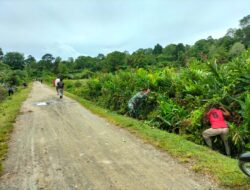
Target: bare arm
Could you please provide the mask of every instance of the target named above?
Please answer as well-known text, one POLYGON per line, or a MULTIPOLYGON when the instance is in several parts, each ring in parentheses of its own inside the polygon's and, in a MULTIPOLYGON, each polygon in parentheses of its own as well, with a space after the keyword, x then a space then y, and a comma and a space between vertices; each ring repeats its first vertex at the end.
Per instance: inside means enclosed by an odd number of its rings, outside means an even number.
POLYGON ((230 116, 230 112, 223 107, 221 105, 220 109, 221 109, 224 116, 229 117, 230 116))
POLYGON ((147 90, 145 94, 149 94, 151 91, 152 90, 148 89, 147 90))

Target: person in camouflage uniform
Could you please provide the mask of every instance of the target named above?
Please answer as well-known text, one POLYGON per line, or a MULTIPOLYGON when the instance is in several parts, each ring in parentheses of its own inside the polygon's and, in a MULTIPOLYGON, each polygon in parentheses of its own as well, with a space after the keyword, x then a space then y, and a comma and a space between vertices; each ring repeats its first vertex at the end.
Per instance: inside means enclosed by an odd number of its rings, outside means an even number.
POLYGON ((147 96, 150 92, 150 89, 143 89, 143 90, 134 95, 129 101, 128 103, 129 115, 133 117, 137 117, 138 115, 138 106, 143 99, 147 97, 147 96))

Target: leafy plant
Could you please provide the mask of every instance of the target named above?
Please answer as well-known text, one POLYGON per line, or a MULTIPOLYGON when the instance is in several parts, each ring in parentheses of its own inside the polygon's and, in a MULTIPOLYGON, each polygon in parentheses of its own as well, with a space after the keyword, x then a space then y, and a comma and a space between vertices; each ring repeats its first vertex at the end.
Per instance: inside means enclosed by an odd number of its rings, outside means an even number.
POLYGON ((157 118, 162 121, 162 124, 159 126, 162 128, 172 132, 177 132, 179 129, 182 121, 186 116, 187 114, 183 107, 182 107, 178 105, 170 99, 171 100, 164 101, 163 99, 158 102, 159 105, 157 118))
POLYGON ((235 154, 240 154, 244 149, 248 141, 249 137, 249 133, 248 126, 246 125, 237 126, 232 123, 230 123, 229 126, 230 130, 230 134, 229 138, 231 142, 232 146, 232 152, 235 154))

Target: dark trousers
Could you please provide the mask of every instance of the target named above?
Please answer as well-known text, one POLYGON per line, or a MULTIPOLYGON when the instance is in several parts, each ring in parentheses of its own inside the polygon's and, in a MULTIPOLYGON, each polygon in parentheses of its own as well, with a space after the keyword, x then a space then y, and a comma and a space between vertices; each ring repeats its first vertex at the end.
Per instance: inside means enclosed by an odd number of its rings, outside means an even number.
POLYGON ((14 94, 12 93, 14 93, 12 89, 9 89, 8 92, 9 96, 12 95, 14 94))

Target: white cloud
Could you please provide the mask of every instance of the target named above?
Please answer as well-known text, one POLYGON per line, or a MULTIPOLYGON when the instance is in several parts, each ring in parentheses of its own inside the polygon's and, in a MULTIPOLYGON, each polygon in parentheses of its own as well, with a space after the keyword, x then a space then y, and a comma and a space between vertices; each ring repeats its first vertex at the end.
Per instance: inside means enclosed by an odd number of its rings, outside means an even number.
POLYGON ((70 45, 61 43, 54 43, 52 44, 47 46, 45 50, 47 53, 51 53, 53 55, 71 55, 73 57, 77 57, 81 55, 81 53, 79 52, 70 45))
POLYGON ((19 51, 25 53, 26 55, 31 54, 39 58, 46 53, 53 53, 54 56, 60 56, 64 58, 81 55, 89 55, 94 56, 100 53, 106 53, 116 50, 124 50, 133 51, 139 48, 144 48, 153 47, 157 42, 164 46, 170 43, 193 43, 201 38, 205 38, 208 36, 219 37, 224 35, 229 27, 237 27, 239 19, 249 14, 250 10, 250 0, 244 0, 237 1, 231 0, 213 0, 209 1, 201 0, 178 0, 174 1, 170 0, 104 0, 74 0, 70 1, 66 0, 21 0, 0 0, 0 47, 5 51, 19 51))

